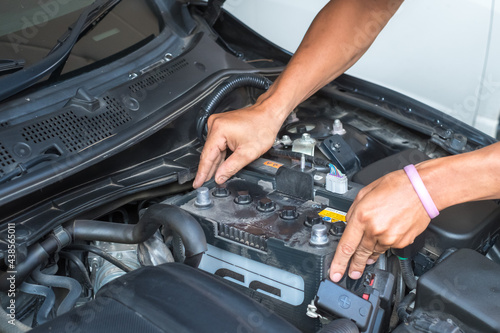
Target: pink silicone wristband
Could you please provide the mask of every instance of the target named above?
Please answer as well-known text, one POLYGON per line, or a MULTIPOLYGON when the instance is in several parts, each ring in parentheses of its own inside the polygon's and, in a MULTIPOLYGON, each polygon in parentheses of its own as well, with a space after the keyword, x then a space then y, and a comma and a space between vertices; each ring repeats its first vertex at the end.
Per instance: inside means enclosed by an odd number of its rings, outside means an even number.
POLYGON ((423 205, 430 218, 432 219, 439 215, 439 212, 423 182, 414 165, 411 164, 404 167, 404 171, 405 171, 407 175, 423 205))

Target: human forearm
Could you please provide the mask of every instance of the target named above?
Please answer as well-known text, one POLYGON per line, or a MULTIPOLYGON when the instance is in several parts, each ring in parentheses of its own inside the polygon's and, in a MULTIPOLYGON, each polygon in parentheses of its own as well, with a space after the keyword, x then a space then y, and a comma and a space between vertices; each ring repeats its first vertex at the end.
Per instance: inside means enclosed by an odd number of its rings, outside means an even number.
POLYGON ((468 153, 456 155, 444 158, 431 160, 418 164, 417 169, 422 179, 433 199, 438 209, 441 210, 447 207, 464 202, 471 201, 500 198, 500 142, 484 148, 468 153))
MULTIPOLYGON (((391 248, 402 248, 412 243, 417 236, 424 231, 431 220, 405 172, 398 170, 378 179, 361 190, 347 214, 347 227, 340 242, 330 269, 330 275, 333 281, 338 282, 342 276, 350 260, 349 273, 351 278, 359 278, 366 265, 374 262, 380 254, 391 248)), ((422 180, 438 209, 441 210, 453 205, 469 201, 500 198, 500 142, 479 150, 454 156, 430 160, 420 163, 416 167, 422 180)))
POLYGON ((333 0, 326 5, 313 22, 299 48, 285 69, 266 93, 262 94, 253 106, 232 112, 212 115, 207 122, 208 132, 207 139, 200 160, 198 171, 193 186, 197 188, 214 175, 217 183, 222 183, 246 165, 260 156, 271 147, 283 122, 292 110, 301 102, 342 73, 358 60, 367 49, 397 9, 403 0, 333 0), (233 151, 232 155, 224 161, 227 148, 233 151))
POLYGON ((281 120, 285 119, 288 114, 301 102, 348 69, 363 55, 392 16, 400 6, 403 0, 331 0, 317 15, 307 32, 301 44, 284 71, 267 92, 259 99, 273 112, 278 112, 281 120))

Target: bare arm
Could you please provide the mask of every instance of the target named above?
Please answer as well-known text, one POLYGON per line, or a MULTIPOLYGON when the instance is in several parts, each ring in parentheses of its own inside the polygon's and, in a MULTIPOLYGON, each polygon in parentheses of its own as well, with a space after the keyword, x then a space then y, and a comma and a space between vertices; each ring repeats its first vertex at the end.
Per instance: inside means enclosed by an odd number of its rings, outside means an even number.
MULTIPOLYGON (((271 147, 283 121, 297 105, 346 70, 359 59, 401 4, 403 0, 332 0, 316 17, 299 48, 284 71, 268 91, 259 98, 255 105, 241 110, 210 116, 208 123, 208 137, 201 157, 199 169, 193 186, 198 187, 215 174, 217 183, 222 183, 250 162, 257 158, 271 147), (235 153, 224 162, 225 152, 228 147, 235 153)), ((404 171, 396 171, 381 178, 366 187, 359 193, 347 215, 348 225, 338 246, 330 270, 330 278, 336 282, 342 278, 350 259, 349 274, 354 279, 359 278, 366 265, 374 262, 380 254, 391 247, 400 248, 410 244, 427 226, 430 220, 404 171)), ((425 162, 418 165, 417 170, 439 210, 462 202, 500 197, 500 142, 491 146, 474 152, 425 162), (468 170, 474 175, 474 179, 464 176, 464 170, 468 170), (475 189, 469 188, 472 181, 475 189)))
POLYGON ((283 122, 291 111, 301 102, 349 68, 362 56, 388 21, 399 7, 403 0, 331 0, 317 15, 298 49, 283 72, 267 92, 260 97, 254 106, 244 109, 211 116, 208 121, 208 137, 201 156, 198 172, 193 185, 196 189, 214 175, 217 183, 222 183, 246 165, 270 149, 283 122), (226 148, 232 149, 233 154, 224 162, 226 148))
MULTIPOLYGON (((330 269, 330 277, 336 283, 342 278, 350 259, 349 276, 355 279, 360 278, 366 264, 374 263, 380 254, 390 248, 402 248, 412 243, 415 238, 427 228, 430 219, 404 171, 400 170, 382 177, 364 188, 360 191, 346 217, 348 224, 339 244, 330 269)), ((500 142, 473 152, 426 161, 417 165, 417 169, 439 211, 455 204, 471 201, 500 198, 500 142)))

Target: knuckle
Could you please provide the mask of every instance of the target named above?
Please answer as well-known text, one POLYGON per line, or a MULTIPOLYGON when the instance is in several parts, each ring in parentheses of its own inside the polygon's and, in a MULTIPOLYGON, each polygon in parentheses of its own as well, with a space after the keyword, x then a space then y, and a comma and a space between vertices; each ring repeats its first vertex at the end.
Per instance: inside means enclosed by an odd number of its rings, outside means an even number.
POLYGON ((216 114, 210 116, 207 121, 207 126, 210 128, 215 129, 220 128, 223 123, 223 118, 219 117, 221 116, 216 114))
POLYGON ((253 149, 247 152, 249 153, 247 155, 250 160, 254 160, 258 158, 259 156, 260 158, 261 153, 258 151, 253 149))
POLYGON ((392 247, 398 243, 397 240, 398 240, 397 236, 391 235, 385 235, 385 236, 378 239, 378 244, 384 247, 392 247))
POLYGON ((366 263, 360 260, 353 260, 350 266, 351 271, 352 270, 356 270, 363 271, 366 266, 366 263))
POLYGON ((338 251, 342 254, 346 256, 350 257, 355 253, 356 249, 349 244, 339 244, 339 246, 337 250, 338 251))
POLYGON ((356 199, 359 199, 365 196, 368 191, 368 188, 367 187, 363 187, 358 193, 356 197, 356 199))
POLYGON ((370 216, 372 215, 366 212, 363 209, 359 210, 359 209, 355 211, 355 215, 354 217, 356 221, 360 224, 365 226, 370 224, 371 220, 370 216))
POLYGON ((373 251, 372 249, 369 249, 362 245, 360 245, 356 251, 356 254, 360 256, 372 255, 373 251))
POLYGON ((387 232, 386 228, 383 226, 379 224, 373 224, 370 229, 370 234, 375 237, 379 237, 385 235, 387 232))

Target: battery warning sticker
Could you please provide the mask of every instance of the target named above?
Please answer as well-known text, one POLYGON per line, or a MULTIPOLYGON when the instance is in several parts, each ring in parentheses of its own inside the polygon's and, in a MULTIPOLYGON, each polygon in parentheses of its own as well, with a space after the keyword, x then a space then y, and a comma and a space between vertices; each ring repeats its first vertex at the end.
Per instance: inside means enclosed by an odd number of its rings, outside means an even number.
POLYGON ((322 217, 330 217, 332 222, 341 221, 346 222, 346 217, 345 217, 347 213, 342 211, 336 210, 328 207, 317 214, 322 217))
POLYGON ((283 164, 278 163, 270 161, 265 161, 263 164, 267 166, 272 167, 277 169, 281 167, 283 164))

